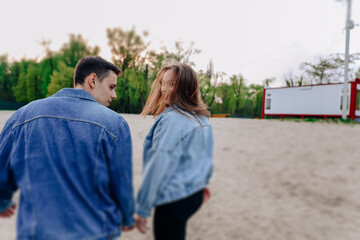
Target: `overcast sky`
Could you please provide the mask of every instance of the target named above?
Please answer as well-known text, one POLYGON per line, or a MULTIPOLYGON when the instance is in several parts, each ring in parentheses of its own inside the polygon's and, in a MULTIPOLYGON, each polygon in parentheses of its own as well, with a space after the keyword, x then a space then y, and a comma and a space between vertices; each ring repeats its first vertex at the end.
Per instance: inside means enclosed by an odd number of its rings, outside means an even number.
MULTIPOLYGON (((249 83, 260 83, 267 78, 274 77, 278 80, 274 85, 278 86, 283 84, 283 76, 298 69, 300 63, 307 61, 315 62, 321 56, 326 56, 332 53, 343 53, 345 48, 345 32, 346 6, 345 1, 327 0, 185 0, 178 1, 165 0, 60 0, 0 0, 1 5, 0 24, 0 54, 8 53, 10 59, 33 58, 41 55, 43 48, 38 42, 43 39, 52 41, 51 50, 59 50, 61 45, 68 41, 70 33, 81 34, 92 46, 97 45, 101 47, 100 55, 109 60, 111 56, 107 43, 106 28, 122 27, 125 31, 135 27, 138 33, 147 30, 151 48, 158 49, 162 46, 172 49, 175 41, 183 41, 187 47, 192 41, 202 52, 192 58, 196 65, 196 70, 205 69, 211 57, 214 63, 215 71, 224 71, 228 77, 234 74, 242 74, 249 83)), ((356 26, 351 32, 350 53, 360 52, 360 27, 356 26)), ((352 0, 352 18, 356 24, 360 24, 360 0, 352 0)))

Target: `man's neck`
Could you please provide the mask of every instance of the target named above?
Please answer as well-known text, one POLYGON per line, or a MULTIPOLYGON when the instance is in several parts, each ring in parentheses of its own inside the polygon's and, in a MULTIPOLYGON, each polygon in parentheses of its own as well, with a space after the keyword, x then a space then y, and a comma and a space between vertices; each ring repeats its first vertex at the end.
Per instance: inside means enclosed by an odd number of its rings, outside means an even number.
POLYGON ((93 94, 93 93, 89 87, 79 84, 78 84, 74 86, 74 89, 82 89, 86 91, 90 94, 95 98, 93 94))

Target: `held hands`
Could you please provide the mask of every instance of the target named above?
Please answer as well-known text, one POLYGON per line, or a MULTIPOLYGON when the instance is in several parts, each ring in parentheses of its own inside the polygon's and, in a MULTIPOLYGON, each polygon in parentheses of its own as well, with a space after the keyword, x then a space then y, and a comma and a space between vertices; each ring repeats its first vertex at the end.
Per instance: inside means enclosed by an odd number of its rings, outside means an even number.
POLYGON ((139 232, 143 234, 145 234, 149 231, 149 227, 147 225, 147 219, 140 216, 136 216, 135 221, 135 225, 139 232))
POLYGON ((145 218, 139 217, 141 216, 136 216, 135 220, 135 224, 134 225, 130 227, 126 227, 122 226, 121 228, 123 232, 127 232, 131 231, 136 227, 140 233, 145 234, 149 231, 149 227, 147 225, 147 219, 145 218))
POLYGON ((16 204, 13 204, 11 207, 4 211, 0 213, 0 218, 8 218, 14 215, 15 214, 16 204))

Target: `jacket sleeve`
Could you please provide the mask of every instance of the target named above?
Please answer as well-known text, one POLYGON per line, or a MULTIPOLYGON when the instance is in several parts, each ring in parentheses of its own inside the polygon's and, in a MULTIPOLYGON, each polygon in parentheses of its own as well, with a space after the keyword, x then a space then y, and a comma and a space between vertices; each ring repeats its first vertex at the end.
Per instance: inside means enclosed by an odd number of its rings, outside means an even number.
POLYGON ((143 158, 144 162, 141 185, 137 195, 137 202, 136 211, 139 216, 146 218, 150 216, 152 208, 155 206, 157 197, 161 189, 165 182, 166 177, 172 175, 173 170, 171 164, 175 159, 176 157, 180 157, 180 154, 176 154, 175 149, 171 147, 170 141, 171 135, 171 127, 167 126, 168 122, 162 121, 155 127, 153 134, 153 141, 151 146, 149 149, 145 149, 143 158))
POLYGON ((110 144, 108 151, 108 156, 110 175, 110 189, 119 208, 121 212, 123 217, 123 221, 122 225, 126 227, 132 226, 135 222, 134 218, 135 206, 134 194, 132 176, 132 148, 131 135, 130 130, 127 123, 124 121, 120 127, 120 131, 116 138, 113 139, 113 144, 110 144))
POLYGON ((17 189, 16 182, 12 171, 10 165, 10 157, 12 149, 13 143, 11 128, 12 117, 7 122, 5 126, 0 135, 0 213, 8 209, 14 204, 12 200, 13 194, 17 189))

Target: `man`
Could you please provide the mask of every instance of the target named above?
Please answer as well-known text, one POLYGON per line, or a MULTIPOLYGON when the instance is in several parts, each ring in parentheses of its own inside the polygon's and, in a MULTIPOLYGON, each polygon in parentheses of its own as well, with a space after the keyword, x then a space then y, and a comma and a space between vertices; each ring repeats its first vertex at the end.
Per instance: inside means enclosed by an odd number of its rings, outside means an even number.
POLYGON ((113 239, 121 234, 120 225, 125 230, 132 229, 133 223, 134 203, 132 179, 132 148, 130 131, 126 121, 118 114, 103 106, 108 106, 116 96, 115 90, 120 69, 100 57, 91 57, 82 58, 75 68, 74 79, 74 89, 65 88, 50 97, 32 102, 17 111, 10 117, 0 135, 0 217, 13 216, 16 205, 12 201, 12 195, 19 187, 20 191, 20 200, 17 223, 17 239, 55 240, 60 239, 69 240, 90 239, 94 240, 113 239))

